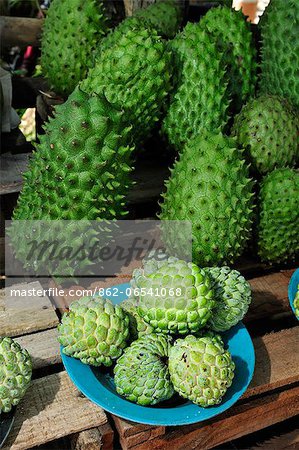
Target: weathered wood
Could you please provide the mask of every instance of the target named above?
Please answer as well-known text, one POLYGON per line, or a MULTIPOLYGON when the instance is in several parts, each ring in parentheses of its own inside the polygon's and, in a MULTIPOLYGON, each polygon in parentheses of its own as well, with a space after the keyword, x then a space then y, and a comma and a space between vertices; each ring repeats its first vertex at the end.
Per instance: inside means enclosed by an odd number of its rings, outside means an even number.
POLYGON ((61 363, 60 349, 59 344, 57 338, 57 330, 58 329, 54 328, 49 330, 23 336, 16 338, 16 340, 22 347, 27 349, 31 356, 33 364, 33 369, 37 369, 55 364, 61 363))
MULTIPOLYGON (((229 441, 254 432, 299 414, 299 386, 279 393, 274 393, 245 403, 239 404, 233 407, 217 419, 200 424, 184 427, 178 427, 168 433, 153 440, 151 440, 150 445, 151 450, 162 450, 172 448, 176 450, 184 450, 194 448, 198 448, 202 450, 206 450, 229 441)), ((126 441, 122 441, 123 450, 129 449, 140 450, 149 450, 148 443, 139 444, 135 446, 127 446, 126 441)))
POLYGON ((163 426, 159 426, 155 427, 149 425, 140 424, 131 422, 116 416, 112 416, 120 437, 121 442, 126 442, 127 445, 134 446, 150 440, 156 437, 164 435, 167 429, 163 426))
POLYGON ((39 379, 33 381, 20 405, 18 407, 16 412, 15 421, 11 434, 6 444, 5 450, 21 450, 28 449, 41 444, 91 428, 97 427, 107 423, 107 417, 104 411, 81 395, 70 380, 66 372, 62 372, 39 379))
POLYGON ((84 431, 70 437, 71 443, 71 450, 113 450, 113 445, 114 433, 112 428, 109 423, 104 424, 98 427, 84 431))
POLYGON ((28 166, 29 157, 29 153, 13 155, 9 153, 7 153, 0 156, 0 195, 20 192, 23 182, 22 173, 25 172, 28 166))
POLYGON ((39 19, 22 17, 18 17, 2 16, 0 19, 0 24, 1 46, 4 47, 11 47, 17 45, 22 47, 26 47, 28 45, 39 46, 39 44, 43 22, 43 20, 39 19))
POLYGON ((249 450, 298 450, 299 446, 299 428, 291 431, 287 433, 281 434, 280 436, 276 436, 259 444, 255 446, 250 448, 249 450))
POLYGON ((59 321, 54 309, 48 296, 44 295, 39 296, 35 295, 30 295, 33 290, 37 291, 42 290, 41 284, 37 281, 30 283, 24 283, 5 288, 0 291, 0 335, 5 336, 18 336, 36 331, 44 330, 52 328, 58 325, 59 321), (18 290, 26 295, 18 296, 14 290, 18 290))

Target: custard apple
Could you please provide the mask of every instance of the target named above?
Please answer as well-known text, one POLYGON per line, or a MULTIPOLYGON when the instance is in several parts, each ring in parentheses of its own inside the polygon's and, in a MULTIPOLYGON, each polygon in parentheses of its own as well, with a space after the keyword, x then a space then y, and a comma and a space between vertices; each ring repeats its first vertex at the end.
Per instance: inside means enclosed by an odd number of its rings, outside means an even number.
POLYGON ((258 253, 262 260, 271 263, 281 263, 295 258, 299 253, 299 231, 298 227, 299 221, 299 173, 296 169, 283 168, 277 169, 265 176, 261 184, 258 206, 259 211, 259 220, 257 229, 258 233, 258 253))
POLYGON ((244 317, 248 310, 252 297, 250 284, 245 279, 237 270, 233 270, 228 267, 214 267, 204 269, 209 275, 211 279, 215 297, 215 306, 211 317, 208 322, 207 326, 213 330, 220 332, 226 331, 238 323, 244 317))
POLYGON ((256 71, 257 66, 256 61, 256 54, 249 25, 242 11, 237 11, 229 7, 224 6, 210 9, 200 22, 200 26, 205 29, 210 33, 212 39, 216 41, 218 46, 223 53, 228 72, 228 77, 229 89, 232 94, 233 104, 233 109, 239 111, 246 100, 254 94, 256 81, 257 80, 256 71))
MULTIPOLYGON (((252 222, 253 200, 253 182, 249 177, 248 168, 244 161, 242 152, 238 150, 234 139, 218 134, 203 133, 190 141, 183 150, 171 173, 171 177, 166 183, 167 190, 163 195, 164 201, 161 205, 160 220, 188 220, 192 222, 192 245, 193 261, 200 266, 208 266, 233 263, 243 250, 250 236, 252 222)), ((169 248, 180 247, 180 236, 170 233, 168 237, 169 248)))
POLYGON ((298 117, 292 108, 286 101, 275 96, 267 95, 262 95, 254 99, 251 99, 242 109, 242 111, 235 118, 232 134, 237 137, 237 141, 242 147, 246 149, 248 157, 254 169, 263 174, 271 171, 276 168, 294 165, 299 155, 299 146, 298 142, 299 128, 299 121, 298 117))
POLYGON ((261 56, 261 67, 260 88, 261 92, 280 96, 286 98, 291 103, 298 108, 299 106, 299 78, 298 74, 299 68, 299 61, 298 57, 299 53, 299 4, 298 0, 271 0, 271 1, 260 21, 260 25, 262 41, 261 56))
POLYGON ((47 13, 43 28, 41 44, 41 62, 43 71, 50 84, 50 87, 54 89, 56 93, 61 94, 66 96, 70 94, 81 80, 85 78, 88 70, 93 65, 93 53, 96 48, 101 45, 101 40, 108 30, 107 21, 102 3, 95 0, 52 0, 52 1, 47 13))
POLYGON ((63 353, 67 355, 80 359, 84 364, 89 364, 93 366, 111 366, 116 359, 122 354, 124 348, 128 345, 127 342, 129 338, 129 317, 119 305, 114 305, 108 300, 98 297, 84 297, 79 300, 74 302, 70 306, 69 311, 63 315, 61 323, 58 328, 58 339, 63 348, 63 353))
POLYGON ((148 334, 135 341, 125 350, 123 355, 118 360, 114 369, 114 380, 117 392, 128 400, 143 406, 156 404, 172 397, 174 390, 170 378, 167 362, 170 345, 169 337, 159 334, 148 334))
POLYGON ((175 334, 186 334, 190 332, 195 332, 204 327, 211 315, 212 309, 214 305, 213 294, 209 277, 205 275, 204 271, 199 268, 193 263, 188 263, 182 260, 167 263, 151 274, 139 276, 136 280, 136 286, 139 291, 138 313, 146 323, 150 324, 156 332, 175 334))
POLYGON ((27 350, 21 348, 19 344, 9 337, 0 337, 0 413, 6 413, 10 411, 12 407, 17 405, 24 396, 27 389, 30 383, 32 374, 32 364, 30 356, 27 350))
POLYGON ((228 388, 231 386, 234 375, 235 365, 229 352, 225 350, 222 344, 214 339, 209 337, 203 337, 199 338, 189 335, 183 339, 178 339, 171 348, 169 354, 169 367, 170 377, 175 390, 183 397, 188 399, 200 406, 205 407, 216 405, 220 403, 228 388))
POLYGON ((297 292, 294 299, 294 304, 295 314, 298 320, 299 320, 299 283, 298 285, 297 292))
POLYGON ((150 5, 146 8, 142 9, 139 9, 134 12, 134 16, 144 19, 146 23, 155 28, 158 34, 166 38, 173 38, 177 33, 181 23, 182 19, 182 11, 179 5, 176 1, 172 0, 159 0, 155 3, 150 5))
POLYGON ((137 300, 132 294, 132 296, 122 302, 121 302, 120 306, 125 310, 129 318, 130 336, 131 340, 135 340, 142 336, 153 332, 153 328, 142 319, 138 313, 137 309, 138 303, 137 305, 137 300))

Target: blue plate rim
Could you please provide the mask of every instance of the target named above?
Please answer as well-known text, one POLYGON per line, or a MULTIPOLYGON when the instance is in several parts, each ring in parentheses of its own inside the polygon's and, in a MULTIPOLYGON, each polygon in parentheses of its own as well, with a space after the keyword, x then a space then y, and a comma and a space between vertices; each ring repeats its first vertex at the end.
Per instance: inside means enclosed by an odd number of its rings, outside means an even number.
POLYGON ((295 296, 293 294, 293 287, 294 283, 297 284, 295 283, 299 284, 299 268, 297 268, 292 275, 288 286, 288 293, 289 303, 294 314, 295 314, 295 311, 294 304, 293 304, 295 296))

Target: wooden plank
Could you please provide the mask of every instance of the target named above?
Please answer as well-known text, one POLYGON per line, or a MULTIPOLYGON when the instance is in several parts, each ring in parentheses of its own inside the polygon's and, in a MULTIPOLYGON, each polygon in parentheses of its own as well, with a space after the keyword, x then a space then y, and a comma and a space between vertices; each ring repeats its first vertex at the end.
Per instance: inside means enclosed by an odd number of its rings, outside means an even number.
POLYGON ((109 423, 100 426, 99 427, 83 431, 75 435, 71 436, 70 440, 71 442, 71 450, 113 450, 113 445, 114 433, 112 428, 109 423))
POLYGON ((48 295, 31 295, 32 292, 43 291, 41 284, 37 281, 33 282, 20 284, 5 288, 0 291, 0 335, 5 336, 18 336, 37 331, 49 329, 58 325, 59 321, 48 295), (16 289, 23 293, 23 296, 16 295, 16 289))
POLYGON ((154 427, 150 425, 139 424, 137 423, 131 422, 113 415, 114 422, 119 434, 121 442, 126 442, 126 445, 131 446, 135 446, 142 443, 153 439, 157 437, 165 434, 166 430, 165 426, 160 426, 154 427))
POLYGON ((16 338, 16 340, 22 347, 27 349, 31 356, 33 364, 33 369, 38 369, 49 366, 55 364, 61 363, 60 349, 59 344, 57 338, 57 328, 52 329, 16 338))
POLYGON ((282 272, 278 272, 272 274, 255 278, 249 280, 253 294, 253 299, 248 312, 245 318, 245 321, 250 321, 267 317, 284 312, 290 312, 288 297, 288 290, 289 278, 285 276, 282 272))
POLYGON ((13 155, 9 153, 5 153, 0 156, 0 195, 12 193, 20 192, 23 184, 22 174, 27 170, 29 158, 29 154, 27 153, 17 154, 13 155))
MULTIPOLYGON (((186 427, 178 427, 166 434, 151 441, 150 446, 151 450, 162 450, 172 448, 176 450, 184 450, 194 448, 198 448, 202 450, 206 450, 226 442, 257 431, 264 428, 292 417, 299 414, 299 386, 279 393, 274 393, 233 407, 217 419, 206 422, 202 425, 199 424, 186 427)), ((122 441, 122 446, 123 450, 130 448, 137 450, 148 450, 148 445, 146 442, 139 445, 128 447, 126 441, 122 441)))
POLYGON ((15 421, 11 434, 5 448, 7 450, 22 450, 34 447, 53 440, 91 428, 97 427, 107 423, 107 417, 104 411, 80 394, 69 378, 65 371, 39 379, 33 381, 16 412, 15 421))
POLYGON ((272 438, 250 448, 250 450, 294 450, 299 448, 299 428, 291 431, 272 438))
POLYGON ((11 47, 17 45, 22 47, 26 47, 28 45, 39 46, 39 44, 43 22, 43 20, 39 19, 22 17, 18 17, 2 16, 0 19, 0 24, 1 46, 6 48, 6 46, 11 47))

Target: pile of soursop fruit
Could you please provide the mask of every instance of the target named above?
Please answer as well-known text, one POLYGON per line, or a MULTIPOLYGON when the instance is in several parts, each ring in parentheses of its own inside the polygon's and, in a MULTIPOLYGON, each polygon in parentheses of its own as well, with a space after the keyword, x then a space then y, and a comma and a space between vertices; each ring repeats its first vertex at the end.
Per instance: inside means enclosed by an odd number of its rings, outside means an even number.
POLYGON ((134 271, 131 283, 131 294, 129 298, 118 305, 113 305, 110 301, 100 297, 84 297, 71 304, 69 311, 63 315, 62 322, 59 326, 59 341, 62 345, 64 354, 80 359, 83 363, 95 366, 113 366, 114 382, 118 393, 128 400, 143 406, 153 405, 171 398, 175 393, 203 407, 219 404, 233 381, 235 365, 231 355, 223 341, 221 333, 228 330, 239 322, 247 312, 251 301, 251 292, 250 285, 239 272, 228 267, 199 268, 196 264, 187 262, 173 257, 156 259, 151 255, 143 261, 143 267, 134 271))

